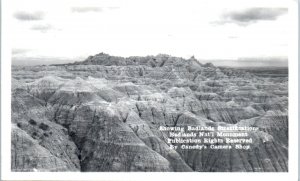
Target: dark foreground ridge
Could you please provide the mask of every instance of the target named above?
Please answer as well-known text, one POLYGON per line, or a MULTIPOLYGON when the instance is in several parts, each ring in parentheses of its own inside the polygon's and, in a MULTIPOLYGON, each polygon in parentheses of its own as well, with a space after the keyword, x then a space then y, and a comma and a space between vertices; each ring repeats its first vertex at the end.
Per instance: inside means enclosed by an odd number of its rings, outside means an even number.
POLYGON ((219 68, 209 64, 201 64, 193 57, 186 59, 164 55, 122 58, 100 53, 81 62, 48 66, 42 66, 12 67, 12 132, 11 165, 12 171, 127 171, 169 171, 184 172, 188 171, 211 172, 288 172, 288 81, 287 76, 273 76, 278 71, 273 71, 271 76, 258 75, 254 71, 240 70, 229 68, 219 68), (171 149, 165 140, 169 137, 168 132, 159 130, 159 126, 210 126, 214 127, 219 126, 252 126, 260 129, 248 134, 255 141, 250 150, 199 150, 171 149))

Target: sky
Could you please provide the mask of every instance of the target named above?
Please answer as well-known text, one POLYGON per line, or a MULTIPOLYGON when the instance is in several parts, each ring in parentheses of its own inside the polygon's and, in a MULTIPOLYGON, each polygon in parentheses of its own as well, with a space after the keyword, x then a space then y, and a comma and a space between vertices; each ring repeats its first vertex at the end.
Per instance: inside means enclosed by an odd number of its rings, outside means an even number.
POLYGON ((296 6, 296 0, 42 0, 11 0, 12 9, 10 15, 12 30, 12 59, 16 64, 39 63, 62 63, 83 60, 87 57, 102 52, 117 56, 141 56, 163 54, 187 58, 194 56, 200 61, 228 65, 255 65, 255 61, 260 65, 286 66, 288 54, 288 36, 290 29, 288 4, 294 2, 296 6))

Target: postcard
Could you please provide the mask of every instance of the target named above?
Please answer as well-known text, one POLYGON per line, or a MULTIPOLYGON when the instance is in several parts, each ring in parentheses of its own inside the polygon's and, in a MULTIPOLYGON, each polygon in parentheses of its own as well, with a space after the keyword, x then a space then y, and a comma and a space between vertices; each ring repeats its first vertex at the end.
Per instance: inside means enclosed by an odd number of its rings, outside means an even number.
POLYGON ((284 179, 293 180, 297 178, 298 164, 298 1, 292 0, 145 0, 2 0, 1 111, 1 171, 3 180, 184 180, 241 180, 284 179))

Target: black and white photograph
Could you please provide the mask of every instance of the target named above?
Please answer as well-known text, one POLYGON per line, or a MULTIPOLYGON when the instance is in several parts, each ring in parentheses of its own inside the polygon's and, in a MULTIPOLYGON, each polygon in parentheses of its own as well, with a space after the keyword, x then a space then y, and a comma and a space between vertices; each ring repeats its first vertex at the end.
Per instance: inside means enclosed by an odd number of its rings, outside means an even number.
POLYGON ((10 0, 10 10, 6 14, 10 37, 10 59, 6 59, 9 63, 10 76, 8 80, 11 87, 5 87, 9 93, 9 120, 5 120, 9 126, 2 128, 9 132, 9 143, 9 172, 13 174, 59 172, 71 174, 75 172, 103 173, 152 172, 196 172, 200 175, 205 172, 238 173, 263 172, 288 173, 295 167, 290 167, 292 159, 290 147, 296 147, 289 129, 295 129, 298 121, 295 113, 291 116, 290 109, 297 109, 290 84, 297 85, 290 73, 295 71, 299 60, 291 58, 291 41, 296 35, 291 16, 293 6, 298 7, 298 1, 291 0, 151 0, 10 0))

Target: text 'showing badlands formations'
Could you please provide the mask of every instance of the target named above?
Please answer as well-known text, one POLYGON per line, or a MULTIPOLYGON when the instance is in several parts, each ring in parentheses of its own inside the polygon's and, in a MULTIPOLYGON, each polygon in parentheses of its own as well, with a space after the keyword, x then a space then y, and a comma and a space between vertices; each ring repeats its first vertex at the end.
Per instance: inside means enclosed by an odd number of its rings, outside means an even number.
POLYGON ((201 64, 195 58, 186 59, 164 55, 122 58, 101 53, 90 57, 84 61, 67 64, 46 66, 12 66, 12 130, 11 167, 12 171, 76 171, 91 172, 116 171, 135 172, 139 171, 200 172, 288 172, 288 83, 287 68, 272 68, 244 69, 217 67, 211 64, 201 64), (216 132, 220 135, 231 136, 226 128, 246 128, 241 133, 246 134, 248 138, 244 142, 251 140, 251 149, 218 149, 232 144, 223 145, 217 142, 212 148, 210 141, 217 141, 208 137, 216 132), (197 136, 192 139, 187 139, 181 135, 192 133, 179 131, 184 127, 192 129, 212 128, 207 133, 203 133, 203 137, 207 136, 208 142, 201 146, 209 149, 203 149, 196 146, 192 149, 184 149, 190 145, 195 145, 199 141, 197 136), (182 145, 170 142, 171 128, 178 129, 174 134, 180 134, 179 141, 190 140, 189 144, 182 145))

